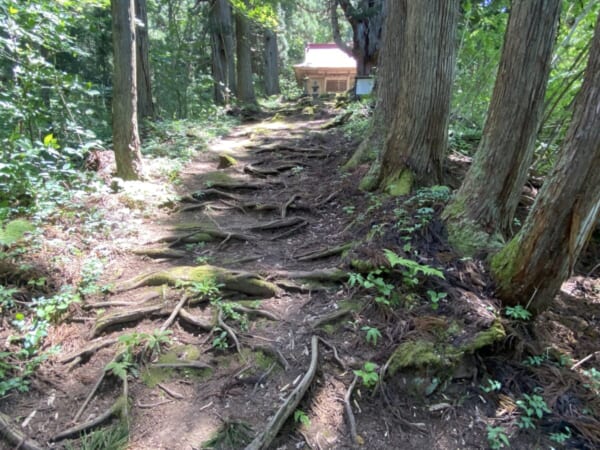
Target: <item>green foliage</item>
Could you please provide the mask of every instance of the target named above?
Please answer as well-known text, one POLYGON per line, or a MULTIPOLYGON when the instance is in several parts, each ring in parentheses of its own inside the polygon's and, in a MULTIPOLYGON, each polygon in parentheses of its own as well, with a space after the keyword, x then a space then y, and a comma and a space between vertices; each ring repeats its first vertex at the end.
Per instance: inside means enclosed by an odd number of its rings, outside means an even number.
POLYGON ((562 432, 551 433, 549 436, 550 440, 559 444, 565 444, 567 440, 571 438, 572 434, 571 430, 569 427, 565 427, 565 430, 562 432))
POLYGON ((438 292, 431 290, 427 290, 427 295, 432 305, 432 309, 437 310, 439 307, 439 301, 447 297, 447 293, 442 292, 438 292))
POLYGON ((531 319, 532 315, 529 311, 520 305, 517 305, 513 307, 510 306, 505 308, 505 315, 513 319, 518 320, 526 321, 531 319))
POLYGON ((310 423, 310 419, 307 414, 303 411, 299 409, 298 409, 294 411, 293 419, 294 417, 294 422, 298 423, 305 426, 309 426, 311 422, 310 423))
POLYGON ((536 394, 528 395, 530 394, 523 394, 523 399, 517 400, 516 404, 521 409, 523 413, 520 418, 519 427, 523 429, 535 429, 534 419, 541 419, 545 413, 551 413, 551 411, 543 398, 536 394))
POLYGON ((488 383, 487 386, 483 385, 480 386, 483 391, 487 393, 489 393, 495 391, 500 391, 502 386, 502 385, 499 381, 491 379, 488 379, 488 383))
POLYGON ((26 220, 22 219, 16 219, 8 222, 4 228, 0 228, 0 245, 11 245, 23 238, 26 233, 36 230, 32 223, 26 220))
POLYGON ((358 273, 349 273, 349 283, 352 287, 357 285, 367 289, 375 289, 378 295, 376 295, 375 300, 379 305, 389 306, 397 304, 398 298, 397 294, 394 291, 394 285, 386 282, 382 275, 386 272, 382 269, 376 269, 368 273, 366 277, 358 273))
POLYGON ((365 326, 361 328, 361 329, 366 332, 365 338, 368 344, 369 343, 370 343, 374 346, 376 346, 379 339, 383 337, 379 329, 375 327, 365 326))
POLYGON ((201 445, 201 449, 224 450, 238 449, 246 447, 251 441, 253 437, 253 430, 247 423, 239 421, 227 421, 216 434, 215 436, 201 445))
POLYGON ((83 434, 80 440, 78 448, 74 446, 70 443, 66 444, 66 450, 75 450, 76 448, 79 450, 104 450, 108 449, 115 450, 124 450, 127 448, 129 439, 129 433, 128 428, 125 424, 119 423, 117 425, 97 430, 88 434, 83 434))
POLYGON ((373 100, 371 99, 366 99, 350 103, 345 110, 352 112, 352 115, 348 121, 341 127, 346 137, 350 139, 359 140, 363 139, 367 134, 372 122, 373 100))
POLYGON ((221 350, 226 350, 229 346, 227 338, 228 336, 227 332, 219 327, 213 328, 213 333, 215 336, 212 342, 212 347, 221 350))
POLYGON ((376 386, 379 380, 379 375, 377 371, 378 366, 374 363, 369 361, 364 363, 363 368, 358 370, 353 370, 354 374, 360 378, 362 382, 365 387, 370 388, 376 386))
POLYGON ((401 257, 389 249, 384 249, 384 253, 392 268, 399 266, 402 273, 404 283, 410 287, 416 287, 419 283, 418 275, 421 274, 426 277, 435 277, 443 279, 445 278, 443 272, 440 270, 427 265, 422 265, 415 261, 401 257))
POLYGON ((493 427, 487 424, 487 439, 491 449, 496 450, 506 447, 510 447, 510 443, 504 427, 493 427))

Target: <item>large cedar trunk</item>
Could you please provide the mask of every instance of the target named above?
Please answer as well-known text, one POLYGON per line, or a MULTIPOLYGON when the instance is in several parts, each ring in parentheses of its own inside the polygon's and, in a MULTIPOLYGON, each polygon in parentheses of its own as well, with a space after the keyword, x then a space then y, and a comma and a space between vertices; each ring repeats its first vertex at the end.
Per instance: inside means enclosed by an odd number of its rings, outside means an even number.
POLYGON ((533 156, 536 138, 543 112, 545 93, 560 10, 560 0, 513 0, 497 78, 481 142, 471 167, 455 198, 445 211, 451 242, 464 253, 468 254, 488 245, 486 235, 492 236, 492 242, 497 240, 494 235, 508 235, 533 156), (466 227, 475 238, 471 243, 464 238, 466 227))
POLYGON ((214 95, 215 103, 220 104, 227 104, 230 96, 230 94, 236 91, 233 29, 233 23, 231 7, 227 0, 214 0, 211 5, 210 14, 211 41, 212 49, 212 71, 214 82, 214 95))
POLYGON ((237 72, 237 98, 242 103, 255 104, 256 100, 253 82, 251 43, 251 28, 249 20, 239 11, 235 13, 236 36, 237 72))
MULTIPOLYGON (((376 103, 371 126, 367 134, 352 157, 345 165, 344 169, 351 169, 366 161, 380 158, 385 136, 394 116, 395 107, 398 101, 399 83, 399 72, 397 67, 402 58, 401 53, 402 31, 405 26, 404 22, 406 17, 405 2, 390 1, 386 6, 387 10, 385 21, 382 31, 382 40, 378 68, 376 88, 376 103)), ((361 187, 369 190, 375 187, 367 178, 361 187)), ((379 165, 378 161, 373 165, 372 172, 377 173, 379 165)))
POLYGON ((523 227, 507 246, 492 259, 492 274, 497 283, 497 293, 505 304, 526 306, 535 313, 539 313, 549 306, 564 280, 568 277, 600 217, 600 16, 597 21, 584 82, 576 101, 575 112, 556 165, 540 191, 532 210, 523 227))
POLYGON ((113 137, 113 145, 117 169, 117 176, 125 180, 132 180, 139 179, 142 175, 142 163, 140 151, 140 142, 138 134, 137 111, 136 62, 135 29, 134 0, 111 0, 111 4, 114 58, 112 119, 113 137))
POLYGON ((149 61, 149 50, 148 21, 146 0, 135 0, 135 12, 138 22, 136 29, 136 59, 137 97, 138 119, 154 117, 154 107, 152 95, 150 66, 149 61))
POLYGON ((277 40, 277 36, 275 32, 267 28, 264 32, 264 80, 265 94, 268 96, 280 94, 279 79, 279 57, 277 40))
MULTIPOLYGON (((397 51, 401 58, 387 73, 387 77, 381 83, 398 83, 397 103, 389 107, 395 107, 392 125, 384 146, 382 162, 377 185, 395 195, 408 194, 415 183, 419 185, 431 185, 441 182, 442 162, 447 146, 447 133, 449 118, 451 89, 455 63, 455 34, 458 16, 459 0, 437 0, 429 2, 402 0, 397 0, 397 5, 389 10, 390 20, 399 23, 404 23, 404 27, 398 31, 401 48, 397 51), (404 13, 406 18, 395 16, 404 13)), ((395 33, 395 29, 388 27, 388 34, 395 33)))
POLYGON ((377 64, 384 20, 387 0, 360 0, 355 7, 350 0, 332 0, 330 11, 330 15, 334 40, 339 47, 357 60, 357 76, 366 76, 371 74, 372 70, 377 64), (338 5, 342 8, 344 15, 350 24, 353 32, 353 45, 350 49, 341 36, 340 29, 337 18, 337 9, 338 5))

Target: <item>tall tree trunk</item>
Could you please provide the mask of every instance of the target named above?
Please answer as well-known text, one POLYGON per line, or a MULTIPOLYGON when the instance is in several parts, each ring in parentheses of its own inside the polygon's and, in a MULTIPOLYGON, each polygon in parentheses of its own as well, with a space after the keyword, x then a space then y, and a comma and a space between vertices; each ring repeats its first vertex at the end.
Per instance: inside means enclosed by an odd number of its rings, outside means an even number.
POLYGON ((551 174, 542 187, 531 212, 518 234, 492 259, 492 274, 496 281, 498 294, 505 304, 527 306, 536 314, 548 307, 559 290, 562 283, 572 272, 574 265, 600 217, 600 18, 599 14, 583 85, 576 101, 575 111, 557 163, 551 174))
POLYGON ((451 89, 455 63, 455 34, 457 25, 459 0, 438 0, 427 2, 403 0, 397 0, 395 7, 390 8, 389 15, 405 13, 405 18, 395 16, 389 20, 406 25, 401 29, 387 28, 386 44, 393 38, 399 39, 401 60, 388 62, 397 66, 395 71, 390 70, 382 83, 398 83, 398 94, 394 112, 392 126, 385 142, 380 172, 377 178, 379 187, 394 195, 408 194, 415 184, 436 184, 442 180, 442 162, 447 146, 447 133, 449 118, 451 89))
POLYGON ((458 250, 466 254, 471 254, 480 249, 497 245, 501 240, 501 234, 508 234, 533 157, 535 142, 543 111, 545 93, 560 10, 560 0, 513 0, 496 82, 481 142, 471 167, 460 189, 444 213, 448 226, 450 241, 458 250))
POLYGON ((149 61, 149 48, 148 25, 147 7, 146 0, 135 0, 135 12, 137 17, 136 38, 136 58, 137 98, 138 119, 147 118, 152 118, 154 115, 154 107, 152 95, 150 66, 149 61))
MULTIPOLYGON (((350 0, 331 0, 330 15, 334 40, 339 47, 347 53, 355 58, 357 62, 357 76, 369 76, 372 70, 377 64, 383 26, 388 0, 360 0, 355 7, 350 0), (353 44, 351 49, 342 39, 337 16, 337 6, 342 8, 344 15, 350 24, 353 32, 353 44)), ((395 3, 394 0, 388 3, 395 3)))
POLYGON ((111 0, 114 62, 113 85, 113 113, 112 117, 113 141, 117 170, 117 176, 125 180, 132 180, 139 179, 142 175, 142 163, 140 151, 140 142, 138 133, 137 112, 136 63, 135 28, 135 17, 134 0, 111 0))
POLYGON ((400 73, 397 66, 402 59, 401 53, 402 47, 403 31, 405 27, 406 9, 406 2, 389 1, 386 7, 385 21, 382 31, 382 38, 377 77, 376 90, 376 104, 371 125, 364 139, 349 161, 344 166, 344 170, 352 169, 369 160, 376 160, 372 166, 369 174, 361 184, 361 188, 370 190, 376 187, 375 183, 377 180, 371 175, 379 172, 385 136, 394 117, 395 108, 398 102, 399 82, 400 73))
POLYGON ((236 35, 237 73, 237 97, 240 102, 248 104, 256 104, 256 100, 253 82, 251 43, 251 28, 249 20, 241 12, 236 11, 235 15, 236 35))
POLYGON ((279 56, 277 39, 277 35, 273 30, 265 29, 264 34, 264 78, 265 94, 268 96, 280 94, 279 77, 279 56))
POLYGON ((236 91, 233 28, 233 23, 231 6, 227 0, 212 0, 209 19, 210 19, 212 56, 212 71, 214 82, 214 95, 215 103, 220 104, 227 104, 231 93, 235 93, 236 91))

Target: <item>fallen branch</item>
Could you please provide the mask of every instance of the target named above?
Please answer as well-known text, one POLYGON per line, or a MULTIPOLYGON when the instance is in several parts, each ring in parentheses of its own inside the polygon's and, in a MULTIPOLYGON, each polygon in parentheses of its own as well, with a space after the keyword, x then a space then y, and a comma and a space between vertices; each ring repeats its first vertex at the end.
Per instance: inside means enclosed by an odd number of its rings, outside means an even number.
POLYGON ((285 422, 296 409, 310 385, 316 372, 318 360, 318 336, 313 336, 311 340, 311 361, 308 370, 298 385, 286 400, 267 425, 266 429, 255 438, 244 450, 259 450, 268 448, 282 427, 285 422))
POLYGON ((83 432, 98 426, 114 416, 118 417, 126 411, 127 400, 125 395, 121 395, 106 411, 90 421, 84 423, 70 428, 56 435, 50 439, 53 442, 76 436, 83 432))
POLYGON ((352 410, 351 403, 351 397, 357 381, 359 377, 355 375, 351 384, 346 393, 344 397, 344 407, 346 414, 352 440, 355 445, 360 445, 363 443, 361 438, 358 435, 356 429, 356 423, 354 415, 352 410))
POLYGON ((28 438, 19 428, 18 426, 13 424, 10 417, 0 412, 0 435, 4 437, 5 439, 13 448, 23 450, 42 450, 42 447, 38 443, 33 440, 28 438))
POLYGON ((171 399, 165 399, 154 403, 144 404, 140 402, 136 402, 136 407, 140 408, 141 409, 149 409, 160 406, 164 404, 172 403, 174 401, 171 399))

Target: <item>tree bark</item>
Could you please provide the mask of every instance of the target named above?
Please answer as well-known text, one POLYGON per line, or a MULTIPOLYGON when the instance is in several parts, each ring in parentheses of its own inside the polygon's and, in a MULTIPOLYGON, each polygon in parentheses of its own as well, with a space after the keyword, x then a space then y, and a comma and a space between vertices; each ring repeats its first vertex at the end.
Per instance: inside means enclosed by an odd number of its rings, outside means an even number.
POLYGON ((536 314, 548 308, 562 283, 572 272, 574 265, 600 218, 600 18, 599 14, 583 85, 577 98, 574 114, 557 163, 550 176, 545 182, 523 227, 518 233, 492 260, 492 274, 497 284, 497 293, 506 305, 523 305, 536 314))
POLYGON ((151 77, 149 59, 149 48, 148 25, 147 7, 146 0, 135 0, 135 11, 138 22, 136 28, 136 63, 137 99, 138 119, 149 118, 154 117, 154 107, 151 84, 151 77))
MULTIPOLYGON (((344 170, 352 169, 369 160, 376 160, 371 169, 370 173, 377 174, 380 169, 381 155, 384 144, 385 136, 394 117, 395 107, 398 103, 399 83, 398 63, 402 60, 401 50, 406 17, 405 2, 390 1, 386 8, 385 20, 382 32, 382 40, 377 75, 377 81, 375 89, 377 99, 371 126, 362 142, 349 161, 344 166, 344 170)), ((375 179, 369 175, 363 181, 360 187, 369 190, 376 187, 374 183, 375 179)))
POLYGON ((236 10, 235 15, 236 34, 237 74, 237 98, 241 103, 252 104, 256 104, 256 100, 253 82, 252 60, 251 47, 251 27, 248 18, 244 16, 242 12, 236 10))
POLYGON ((367 76, 371 74, 372 70, 377 64, 387 0, 360 0, 355 7, 350 0, 333 0, 330 9, 330 16, 334 41, 344 51, 357 60, 357 76, 367 76), (350 24, 353 32, 353 48, 348 47, 341 37, 337 14, 338 5, 342 8, 344 15, 350 24))
POLYGON ((137 111, 135 23, 134 0, 111 0, 114 62, 113 83, 113 115, 112 119, 113 141, 117 170, 117 176, 125 180, 134 180, 142 177, 142 163, 140 151, 140 142, 138 132, 137 111))
POLYGON ((277 39, 277 35, 273 30, 265 29, 264 34, 264 80, 265 94, 268 96, 280 94, 279 77, 279 56, 277 39))
MULTIPOLYGON (((376 185, 394 195, 408 194, 415 184, 428 185, 440 183, 442 175, 442 162, 447 145, 447 133, 449 118, 451 89, 455 63, 455 34, 457 25, 459 0, 437 0, 429 2, 398 0, 388 13, 391 21, 404 24, 403 29, 387 28, 386 45, 390 45, 389 39, 399 39, 400 49, 393 50, 401 56, 400 61, 389 61, 390 69, 381 83, 398 83, 397 103, 389 106, 395 109, 391 128, 384 145, 381 168, 377 177, 376 185), (405 20, 398 15, 405 12, 405 20)), ((394 89, 386 85, 383 89, 394 89)))
POLYGON ((210 14, 209 18, 211 31, 212 59, 212 71, 214 82, 214 95, 215 103, 220 104, 228 104, 231 93, 236 93, 236 78, 234 54, 233 23, 231 7, 227 0, 213 0, 211 4, 210 14))
POLYGON ((444 212, 450 236, 450 242, 462 253, 471 254, 483 247, 492 247, 501 241, 501 234, 508 235, 533 156, 536 138, 543 112, 545 92, 560 11, 560 0, 513 0, 497 78, 482 138, 477 153, 462 185, 454 199, 444 212), (469 239, 467 233, 474 238, 469 239))

